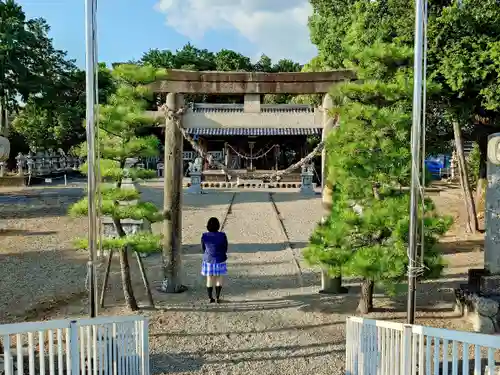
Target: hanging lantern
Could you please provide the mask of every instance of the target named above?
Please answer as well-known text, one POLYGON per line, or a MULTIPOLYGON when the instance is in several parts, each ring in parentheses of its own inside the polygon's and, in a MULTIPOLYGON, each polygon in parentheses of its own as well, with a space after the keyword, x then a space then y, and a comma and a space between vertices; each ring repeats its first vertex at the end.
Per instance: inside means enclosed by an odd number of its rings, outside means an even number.
POLYGON ((9 157, 10 153, 10 143, 8 139, 6 137, 0 136, 0 162, 6 161, 9 157))

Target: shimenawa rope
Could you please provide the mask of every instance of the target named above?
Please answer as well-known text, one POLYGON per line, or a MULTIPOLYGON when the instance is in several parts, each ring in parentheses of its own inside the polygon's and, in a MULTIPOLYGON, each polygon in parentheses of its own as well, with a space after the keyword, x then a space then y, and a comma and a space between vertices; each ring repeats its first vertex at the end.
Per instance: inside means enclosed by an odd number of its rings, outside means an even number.
MULTIPOLYGON (((170 110, 165 104, 159 108, 164 111, 166 119, 172 120, 181 132, 183 136, 190 144, 193 149, 203 158, 208 161, 208 163, 222 170, 230 178, 238 176, 234 172, 230 170, 222 163, 214 159, 212 155, 205 151, 196 143, 192 137, 181 124, 180 118, 185 112, 185 108, 180 108, 179 110, 175 111, 170 110)), ((271 173, 255 176, 261 179, 270 179, 268 180, 278 179, 282 176, 288 174, 308 163, 317 155, 322 151, 325 145, 325 141, 321 141, 310 153, 300 160, 283 170, 275 171, 271 173)), ((251 178, 254 176, 248 174, 246 177, 251 178)), ((337 127, 338 123, 334 126, 337 127)))

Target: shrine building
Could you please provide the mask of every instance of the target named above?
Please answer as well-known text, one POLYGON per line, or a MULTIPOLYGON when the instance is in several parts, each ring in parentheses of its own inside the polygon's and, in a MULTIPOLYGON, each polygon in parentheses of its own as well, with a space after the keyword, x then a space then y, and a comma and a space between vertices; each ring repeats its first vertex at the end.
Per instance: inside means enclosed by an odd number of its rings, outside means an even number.
MULTIPOLYGON (((344 70, 328 72, 295 73, 203 72, 172 70, 168 74, 168 81, 157 81, 151 87, 164 104, 166 93, 175 93, 180 106, 186 108, 182 118, 182 125, 201 147, 229 169, 241 176, 251 172, 254 176, 267 173, 272 170, 284 169, 307 155, 321 139, 325 122, 325 108, 308 105, 296 104, 263 104, 264 94, 326 94, 333 84, 353 79, 353 72, 344 70), (192 94, 230 95, 234 104, 218 103, 199 103, 187 102, 192 94)), ((184 140, 182 153, 185 167, 197 156, 188 141, 184 140)), ((212 169, 205 162, 203 174, 206 181, 221 180, 222 171, 212 169)), ((150 114, 158 118, 161 129, 163 113, 156 108, 150 114)), ((299 179, 300 170, 286 177, 290 180, 299 179)), ((319 180, 321 168, 317 168, 319 180)), ((158 136, 162 130, 158 130, 158 136)))

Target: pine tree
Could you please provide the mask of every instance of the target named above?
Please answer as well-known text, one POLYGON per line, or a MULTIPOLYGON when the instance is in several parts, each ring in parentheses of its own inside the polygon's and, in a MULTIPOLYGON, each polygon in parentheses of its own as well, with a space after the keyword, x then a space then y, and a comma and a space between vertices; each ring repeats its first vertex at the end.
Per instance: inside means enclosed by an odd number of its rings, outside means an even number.
MULTIPOLYGON (((355 71, 359 80, 336 86, 331 93, 335 107, 333 112, 340 116, 340 127, 329 136, 327 143, 328 182, 333 188, 333 208, 328 220, 316 228, 304 253, 306 259, 312 264, 319 264, 329 267, 332 273, 363 278, 362 291, 358 309, 361 314, 371 311, 374 283, 381 283, 394 292, 394 286, 405 279, 408 266, 409 196, 401 187, 409 185, 411 173, 410 133, 412 121, 412 50, 395 40, 388 40, 376 35, 371 41, 366 36, 367 21, 363 17, 363 6, 373 6, 368 4, 357 7, 357 20, 348 31, 345 41, 346 60, 344 64, 355 71)), ((425 199, 425 208, 420 209, 420 216, 424 221, 424 256, 425 272, 422 276, 437 275, 443 268, 441 257, 434 246, 439 236, 449 228, 452 220, 436 215, 431 201, 425 199)), ((439 87, 428 84, 429 95, 436 93, 439 87)))
MULTIPOLYGON (((106 238, 102 240, 102 248, 111 251, 119 251, 123 293, 128 307, 132 310, 137 310, 138 306, 132 287, 128 254, 132 252, 141 253, 157 252, 161 250, 161 236, 150 233, 142 233, 127 235, 120 220, 126 219, 145 220, 155 222, 163 220, 162 214, 154 204, 140 201, 140 195, 137 190, 127 188, 122 184, 128 180, 136 181, 156 177, 156 171, 126 165, 127 159, 153 157, 159 155, 160 143, 155 135, 145 135, 145 129, 155 124, 155 119, 146 114, 148 100, 152 100, 152 94, 145 85, 165 77, 165 72, 148 66, 120 65, 113 70, 113 76, 117 84, 117 92, 111 96, 106 105, 101 105, 99 111, 99 149, 101 158, 100 162, 102 182, 101 189, 101 211, 102 215, 111 217, 119 238, 106 238)), ((70 214, 74 216, 88 215, 88 201, 85 197, 70 208, 70 214)), ((85 248, 89 245, 86 240, 78 240, 78 248, 85 248)), ((79 155, 85 155, 87 148, 85 143, 79 147, 79 155)), ((84 164, 82 171, 87 174, 88 168, 84 164)))

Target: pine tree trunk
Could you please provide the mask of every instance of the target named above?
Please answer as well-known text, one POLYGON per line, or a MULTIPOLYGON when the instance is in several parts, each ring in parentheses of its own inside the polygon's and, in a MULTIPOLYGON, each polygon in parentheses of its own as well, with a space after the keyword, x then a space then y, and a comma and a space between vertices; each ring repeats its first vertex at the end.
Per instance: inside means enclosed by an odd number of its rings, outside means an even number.
POLYGON ((122 284, 122 288, 124 293, 124 296, 126 303, 130 310, 135 311, 139 310, 134 294, 132 286, 132 282, 130 274, 130 268, 128 256, 129 249, 127 248, 120 251, 120 268, 122 284))
POLYGON ((373 302, 374 286, 374 282, 372 281, 369 286, 369 299, 368 303, 369 311, 372 311, 373 309, 373 302))
POLYGON ((361 294, 359 303, 357 308, 357 312, 361 314, 366 314, 370 312, 373 308, 373 298, 374 282, 371 280, 363 279, 361 286, 361 294))
POLYGON ((457 152, 457 156, 459 167, 459 172, 460 180, 464 196, 467 214, 466 229, 470 232, 475 233, 478 228, 478 222, 474 202, 471 191, 469 181, 467 175, 467 165, 466 165, 460 126, 458 122, 454 120, 453 126, 455 141, 455 147, 457 152))

